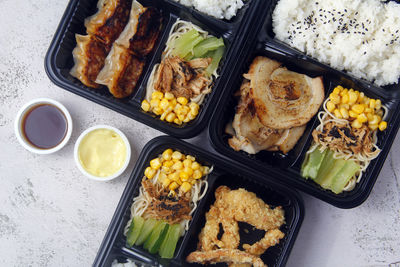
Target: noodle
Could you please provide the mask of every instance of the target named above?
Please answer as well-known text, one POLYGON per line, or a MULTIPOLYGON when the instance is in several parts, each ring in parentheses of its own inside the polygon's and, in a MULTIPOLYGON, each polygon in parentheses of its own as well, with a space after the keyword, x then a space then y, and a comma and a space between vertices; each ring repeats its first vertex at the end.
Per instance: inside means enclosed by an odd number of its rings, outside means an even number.
MULTIPOLYGON (((373 159, 377 158, 381 150, 376 144, 377 142, 377 132, 375 131, 372 137, 373 146, 374 150, 370 153, 365 153, 362 150, 359 154, 354 154, 350 149, 340 150, 334 150, 333 158, 336 159, 352 160, 359 164, 361 168, 349 181, 345 187, 343 191, 350 191, 354 189, 356 184, 360 182, 363 174, 366 170, 368 166, 373 159)), ((322 132, 326 123, 333 122, 339 125, 344 125, 350 128, 350 124, 348 120, 336 118, 331 112, 329 112, 326 105, 330 98, 328 98, 323 102, 323 107, 324 111, 320 111, 317 116, 320 123, 316 128, 316 130, 322 132)), ((328 147, 321 144, 314 142, 310 149, 306 152, 306 156, 311 153, 319 147, 320 151, 323 152, 328 147)), ((382 106, 384 113, 382 120, 386 118, 388 111, 386 107, 382 106)))
MULTIPOLYGON (((208 32, 203 30, 199 27, 190 22, 185 21, 178 19, 173 25, 169 34, 168 39, 166 43, 166 47, 161 57, 161 62, 166 58, 170 57, 173 50, 175 40, 177 39, 187 32, 193 29, 197 30, 202 37, 205 38, 212 36, 208 34, 208 32)), ((215 70, 212 74, 210 79, 206 87, 200 94, 196 96, 191 98, 190 101, 196 103, 200 105, 204 102, 205 96, 211 92, 211 86, 213 79, 218 77, 217 70, 215 70)), ((153 68, 147 83, 146 90, 146 94, 145 99, 150 102, 152 93, 156 90, 154 88, 155 78, 158 70, 159 64, 156 64, 153 68)))

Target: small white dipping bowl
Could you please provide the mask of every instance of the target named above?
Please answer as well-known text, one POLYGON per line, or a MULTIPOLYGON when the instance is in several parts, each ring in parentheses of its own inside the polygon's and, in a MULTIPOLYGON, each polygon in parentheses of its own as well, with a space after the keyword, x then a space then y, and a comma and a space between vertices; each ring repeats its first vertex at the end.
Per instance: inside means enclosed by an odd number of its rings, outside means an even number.
POLYGON ((97 125, 87 129, 80 135, 75 144, 74 151, 74 156, 75 162, 79 170, 87 177, 94 180, 99 181, 109 181, 116 178, 122 174, 126 169, 130 161, 131 155, 131 149, 130 144, 126 136, 118 129, 114 127, 106 125, 97 125), (81 163, 79 159, 79 148, 82 141, 85 136, 89 133, 98 129, 108 129, 113 131, 119 135, 122 139, 126 147, 126 156, 124 164, 117 172, 109 176, 103 177, 96 176, 92 174, 85 170, 81 163))
POLYGON ((31 101, 27 103, 21 108, 17 114, 14 125, 15 133, 19 142, 23 147, 31 152, 38 154, 50 154, 55 152, 59 150, 65 146, 71 137, 73 125, 71 116, 67 109, 59 102, 52 99, 46 98, 38 98, 31 101), (61 110, 65 116, 67 123, 67 131, 65 136, 63 140, 59 144, 52 148, 47 149, 43 149, 33 146, 25 137, 23 133, 23 120, 27 112, 28 112, 34 107, 38 105, 42 105, 43 104, 49 104, 54 106, 61 110))

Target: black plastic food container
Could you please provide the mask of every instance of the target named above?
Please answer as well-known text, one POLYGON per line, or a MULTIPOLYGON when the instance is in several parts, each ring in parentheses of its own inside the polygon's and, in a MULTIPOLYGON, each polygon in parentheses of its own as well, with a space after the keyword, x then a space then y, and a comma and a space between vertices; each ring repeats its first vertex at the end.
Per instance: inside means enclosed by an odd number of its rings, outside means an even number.
POLYGON ((241 47, 242 39, 242 32, 247 29, 246 26, 264 1, 260 0, 252 0, 246 1, 245 6, 240 9, 235 17, 229 21, 213 18, 195 10, 181 5, 171 0, 138 0, 141 4, 148 7, 157 7, 163 13, 163 27, 156 46, 151 54, 147 57, 147 61, 140 79, 133 94, 129 97, 122 99, 116 99, 109 93, 106 87, 95 89, 84 86, 80 81, 71 76, 69 72, 73 65, 72 51, 76 45, 75 34, 85 34, 84 19, 95 13, 97 0, 71 0, 68 5, 59 25, 46 56, 45 63, 46 72, 51 80, 60 87, 88 99, 173 136, 181 138, 189 138, 194 136, 206 127, 226 80, 225 76, 229 74, 237 59, 235 55, 241 47), (165 44, 172 26, 177 19, 189 21, 207 31, 214 36, 223 38, 226 47, 225 54, 222 59, 218 71, 220 75, 214 82, 211 93, 206 98, 200 109, 199 115, 193 121, 179 126, 161 120, 154 115, 142 111, 141 103, 145 96, 145 89, 149 75, 154 65, 160 62, 162 52, 165 48, 165 44))
MULTIPOLYGON (((298 189, 340 208, 352 208, 357 206, 367 199, 373 187, 393 142, 400 125, 400 117, 397 113, 400 107, 400 88, 399 84, 386 88, 381 88, 331 68, 273 39, 271 15, 277 1, 266 2, 260 17, 253 20, 251 30, 247 32, 246 41, 242 53, 237 57, 241 59, 237 64, 238 68, 233 71, 221 97, 214 114, 209 125, 209 135, 214 148, 220 153, 241 165, 251 166, 255 169, 264 173, 272 174, 279 177, 279 182, 284 183, 289 187, 298 189), (386 130, 378 133, 378 146, 382 150, 377 159, 373 160, 364 174, 361 181, 356 186, 354 190, 336 195, 332 191, 325 190, 311 180, 306 180, 300 176, 300 167, 311 144, 312 138, 311 133, 319 123, 316 116, 308 122, 305 132, 296 145, 287 155, 277 152, 262 151, 254 155, 241 151, 235 151, 228 145, 228 140, 231 136, 225 133, 225 127, 233 119, 238 101, 234 94, 239 89, 243 79, 242 74, 247 73, 251 63, 256 56, 265 56, 283 63, 289 69, 312 77, 323 76, 326 98, 338 84, 362 92, 369 97, 382 99, 382 104, 388 106, 388 115, 386 119, 388 126, 386 130)), ((265 176, 265 180, 270 180, 269 176, 265 176)))
MULTIPOLYGON (((278 245, 270 248, 260 257, 268 266, 284 266, 286 262, 297 235, 304 216, 304 210, 301 198, 297 193, 273 181, 260 179, 261 174, 249 168, 238 166, 190 144, 171 137, 164 136, 153 139, 143 149, 125 189, 94 262, 93 266, 110 266, 114 259, 123 262, 127 259, 132 259, 153 266, 200 266, 188 263, 184 260, 188 254, 196 249, 199 234, 205 222, 205 214, 214 202, 214 190, 221 185, 226 185, 232 189, 243 188, 254 193, 272 207, 280 206, 284 209, 286 222, 281 228, 285 235, 278 245), (167 148, 180 151, 185 154, 194 156, 201 165, 214 166, 213 170, 208 176, 209 187, 205 196, 199 203, 190 223, 189 229, 178 242, 174 258, 170 260, 161 259, 156 255, 150 254, 141 247, 127 248, 126 239, 122 232, 130 217, 130 206, 138 192, 145 168, 149 165, 150 160, 158 156, 167 148)), ((251 231, 245 238, 245 242, 254 242, 261 237, 251 231)))

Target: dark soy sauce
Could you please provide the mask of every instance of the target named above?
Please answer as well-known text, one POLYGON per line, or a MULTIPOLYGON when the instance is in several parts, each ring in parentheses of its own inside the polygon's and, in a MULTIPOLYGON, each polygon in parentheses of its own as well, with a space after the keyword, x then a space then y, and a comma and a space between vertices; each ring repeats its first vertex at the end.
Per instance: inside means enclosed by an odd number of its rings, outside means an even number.
POLYGON ((43 104, 32 107, 26 114, 23 119, 22 127, 22 131, 25 138, 30 144, 38 148, 43 149, 49 149, 54 147, 61 143, 65 136, 67 132, 67 120, 63 112, 55 106, 50 104, 43 104))

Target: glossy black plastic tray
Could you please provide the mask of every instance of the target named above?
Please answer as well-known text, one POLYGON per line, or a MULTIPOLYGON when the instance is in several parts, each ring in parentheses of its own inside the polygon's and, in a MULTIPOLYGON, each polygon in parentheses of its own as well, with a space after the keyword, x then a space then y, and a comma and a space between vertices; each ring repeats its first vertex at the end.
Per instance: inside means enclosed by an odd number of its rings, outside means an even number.
MULTIPOLYGON (((269 266, 284 266, 295 240, 304 216, 304 210, 301 198, 297 193, 273 181, 260 179, 261 174, 249 168, 242 168, 195 146, 171 137, 164 136, 153 139, 144 147, 128 182, 94 262, 93 266, 110 266, 115 259, 122 262, 127 259, 132 259, 153 266, 200 266, 193 264, 189 264, 185 260, 188 254, 196 249, 199 234, 205 222, 205 214, 214 200, 214 190, 221 185, 225 185, 233 189, 242 188, 255 193, 267 203, 273 207, 280 206, 284 209, 286 222, 280 229, 286 234, 277 246, 269 248, 260 258, 269 266), (144 170, 149 165, 149 161, 160 154, 167 148, 171 148, 193 156, 202 164, 215 167, 208 177, 209 187, 205 196, 200 202, 194 214, 188 230, 178 242, 174 258, 170 260, 164 260, 157 256, 148 253, 140 247, 129 248, 125 245, 126 241, 123 231, 130 217, 130 207, 134 198, 138 193, 144 170)), ((250 235, 247 240, 258 238, 250 235)))
MULTIPOLYGON (((266 3, 265 10, 253 23, 252 32, 248 32, 242 53, 237 57, 242 59, 237 63, 238 68, 233 71, 222 95, 209 125, 209 133, 211 141, 215 149, 228 158, 235 161, 239 164, 250 166, 259 171, 280 177, 279 182, 284 183, 289 187, 298 189, 340 208, 352 208, 357 206, 367 199, 373 187, 393 142, 400 125, 400 117, 397 113, 400 108, 400 101, 396 96, 400 91, 394 92, 370 85, 363 81, 354 78, 342 72, 335 70, 273 40, 269 32, 271 21, 270 15, 277 1, 271 1, 271 3, 266 3), (227 141, 231 136, 225 133, 225 127, 233 119, 238 101, 234 94, 238 90, 243 80, 242 74, 247 73, 249 67, 255 56, 265 56, 281 62, 291 70, 308 75, 312 77, 323 76, 326 96, 338 85, 364 92, 366 96, 381 99, 383 104, 387 106, 389 111, 387 118, 388 126, 385 131, 378 134, 378 145, 382 150, 378 158, 372 161, 360 181, 352 191, 342 193, 337 195, 322 188, 311 180, 306 180, 300 176, 300 168, 312 140, 311 132, 319 123, 316 116, 308 122, 306 130, 296 146, 286 155, 276 152, 263 151, 253 155, 240 151, 234 151, 229 145, 227 141), (259 20, 266 23, 260 24, 259 20)), ((265 176, 265 180, 270 180, 269 176, 265 176)))
POLYGON ((235 54, 241 49, 242 37, 241 32, 245 30, 249 21, 262 3, 261 0, 248 0, 244 7, 238 11, 237 15, 229 21, 213 18, 195 10, 181 5, 171 0, 138 0, 142 5, 155 7, 162 11, 163 17, 163 28, 154 51, 148 56, 144 70, 133 94, 129 97, 122 99, 116 99, 109 93, 106 87, 95 89, 87 87, 68 73, 73 65, 72 51, 76 45, 75 34, 85 34, 84 19, 96 12, 96 5, 98 0, 71 0, 68 5, 59 25, 46 56, 45 63, 46 72, 51 80, 60 87, 88 99, 173 136, 181 138, 189 138, 194 136, 205 128, 225 83, 225 77, 231 70, 236 61, 235 54), (145 89, 149 75, 154 65, 160 62, 160 58, 171 28, 177 19, 189 21, 218 37, 223 37, 226 46, 226 50, 218 71, 220 75, 214 82, 211 93, 207 96, 196 119, 180 126, 160 120, 154 115, 142 111, 141 103, 145 96, 145 89))

